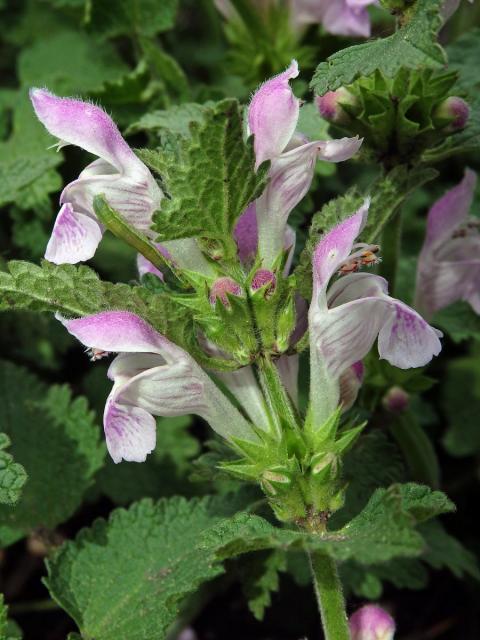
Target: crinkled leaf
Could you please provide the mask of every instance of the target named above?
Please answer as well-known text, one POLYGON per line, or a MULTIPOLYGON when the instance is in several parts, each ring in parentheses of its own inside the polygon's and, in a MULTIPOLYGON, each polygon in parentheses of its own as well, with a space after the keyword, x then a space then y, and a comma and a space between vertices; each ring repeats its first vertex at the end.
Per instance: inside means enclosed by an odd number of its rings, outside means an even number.
POLYGON ((419 528, 426 541, 426 551, 423 558, 429 565, 435 569, 448 568, 457 578, 461 578, 467 575, 473 576, 476 580, 480 580, 480 571, 477 559, 473 553, 468 550, 455 538, 449 534, 438 520, 434 520, 424 524, 419 528))
POLYGON ((225 257, 233 257, 236 253, 236 246, 232 237, 232 231, 237 220, 248 204, 259 196, 265 185, 267 176, 266 162, 256 173, 254 169, 255 159, 252 140, 244 141, 241 109, 237 101, 227 99, 205 109, 206 113, 202 122, 195 121, 190 124, 190 137, 180 137, 175 145, 158 150, 141 152, 142 159, 159 173, 168 196, 162 200, 161 210, 154 214, 154 228, 159 234, 160 240, 194 237, 200 237, 215 241, 222 245, 225 257))
POLYGON ((11 452, 15 459, 24 466, 28 474, 28 481, 15 508, 0 506, 0 542, 7 545, 38 527, 52 528, 72 515, 81 503, 85 492, 91 484, 95 473, 103 464, 105 451, 100 432, 84 398, 72 399, 70 388, 54 386, 49 388, 35 376, 18 366, 2 361, 0 365, 0 422, 2 430, 8 434, 12 441, 11 452))
POLYGON ((272 593, 277 592, 279 588, 279 573, 286 571, 287 565, 287 559, 285 553, 280 550, 276 550, 267 554, 260 553, 252 555, 243 560, 241 568, 243 590, 247 599, 249 608, 257 620, 263 620, 266 610, 271 604, 272 593))
POLYGON ((444 409, 447 419, 448 428, 443 439, 444 446, 451 455, 458 456, 464 456, 473 455, 480 451, 480 430, 478 424, 478 419, 480 407, 480 362, 478 356, 454 359, 448 363, 442 395, 444 409))
POLYGON ((129 127, 127 133, 134 133, 140 131, 145 131, 154 133, 160 137, 164 134, 168 134, 179 135, 187 137, 190 133, 190 124, 193 122, 201 122, 204 118, 206 114, 206 110, 214 106, 214 102, 208 102, 204 104, 194 103, 185 103, 168 109, 155 111, 147 113, 129 127))
POLYGON ((12 505, 16 503, 20 497, 22 489, 27 480, 27 474, 23 466, 15 462, 11 454, 4 450, 11 445, 10 438, 5 434, 0 432, 0 503, 12 505))
POLYGON ((436 326, 443 330, 456 344, 471 338, 476 340, 480 340, 480 316, 476 314, 468 303, 464 302, 457 302, 443 309, 436 313, 432 321, 433 326, 436 326))
POLYGON ((113 37, 124 35, 152 37, 161 32, 167 31, 173 27, 177 13, 178 0, 138 0, 117 0, 114 6, 107 0, 91 0, 87 26, 94 32, 106 37, 113 37))
POLYGON ((97 484, 104 493, 117 504, 122 505, 130 503, 143 497, 159 498, 174 495, 192 496, 198 491, 198 485, 190 483, 187 476, 191 470, 191 459, 200 453, 200 442, 187 431, 192 422, 191 418, 187 416, 170 418, 157 418, 157 446, 145 463, 140 464, 136 463, 124 462, 120 465, 115 465, 110 459, 99 473, 97 480, 97 484))
POLYGON ((310 86, 319 96, 350 83, 359 76, 369 76, 377 70, 392 78, 401 67, 416 68, 424 67, 441 68, 447 63, 445 53, 437 41, 437 33, 442 23, 439 10, 443 0, 416 0, 415 4, 403 16, 403 25, 391 36, 381 39, 377 39, 343 49, 335 53, 317 67, 310 86))
POLYGON ((212 498, 204 498, 187 501, 181 497, 155 503, 147 498, 131 506, 129 510, 117 509, 111 515, 109 521, 97 520, 90 529, 81 531, 75 541, 65 544, 47 564, 48 574, 47 585, 53 597, 75 620, 83 636, 103 640, 141 640, 164 637, 166 630, 176 617, 179 605, 186 596, 194 592, 201 583, 223 573, 222 564, 215 559, 215 549, 201 546, 200 541, 205 530, 236 510, 230 499, 222 501, 212 498))

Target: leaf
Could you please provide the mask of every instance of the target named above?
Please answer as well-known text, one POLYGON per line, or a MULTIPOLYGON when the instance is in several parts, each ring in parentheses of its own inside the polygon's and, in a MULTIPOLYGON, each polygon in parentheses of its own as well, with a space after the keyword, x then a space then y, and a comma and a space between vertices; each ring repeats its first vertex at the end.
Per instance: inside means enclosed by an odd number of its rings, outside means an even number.
POLYGON ((480 571, 477 559, 473 553, 469 551, 455 538, 449 534, 438 520, 433 520, 430 522, 426 523, 421 526, 420 530, 426 541, 427 549, 423 558, 429 565, 435 569, 447 568, 458 578, 462 578, 467 575, 471 576, 477 580, 480 580, 480 571))
POLYGON ((84 398, 72 399, 70 390, 67 386, 49 388, 25 369, 4 361, 0 361, 0 425, 12 440, 11 451, 15 459, 24 466, 28 474, 28 481, 15 508, 0 505, 0 543, 9 544, 38 527, 53 528, 73 514, 80 504, 85 492, 91 485, 96 471, 102 466, 105 453, 99 430, 84 398))
POLYGON ((447 137, 442 144, 426 152, 423 158, 428 162, 436 162, 457 154, 478 150, 480 143, 480 104, 479 93, 480 83, 478 75, 478 61, 480 53, 479 39, 480 35, 480 27, 471 30, 446 47, 449 60, 449 69, 458 72, 458 80, 453 90, 465 98, 470 106, 470 114, 466 128, 447 137))
POLYGON ((252 139, 244 142, 241 110, 237 101, 226 99, 206 109, 206 115, 202 122, 195 121, 190 124, 190 138, 178 138, 177 147, 158 151, 142 151, 141 158, 159 173, 168 196, 162 200, 161 210, 155 213, 153 229, 158 232, 160 240, 194 237, 202 237, 217 241, 224 246, 226 258, 236 256, 236 246, 231 236, 235 223, 248 204, 259 196, 265 185, 267 177, 267 162, 255 173, 254 168, 255 160, 252 139))
POLYGON ((13 505, 19 500, 22 489, 27 480, 27 474, 23 466, 15 462, 12 456, 4 450, 10 446, 10 438, 5 434, 0 432, 0 503, 5 504, 13 505))
POLYGON ((188 501, 180 497, 155 503, 147 498, 131 506, 129 510, 117 509, 111 514, 109 521, 97 520, 91 528, 80 532, 75 541, 66 543, 47 563, 48 575, 46 583, 53 598, 73 617, 83 636, 103 640, 143 640, 147 638, 162 638, 177 614, 180 602, 196 590, 200 584, 221 574, 223 570, 220 562, 216 561, 214 549, 201 547, 199 542, 205 530, 236 510, 230 499, 222 501, 210 497, 188 501))
POLYGON ((284 552, 280 551, 275 551, 266 555, 260 553, 243 560, 242 566, 243 582, 243 590, 247 599, 249 609, 257 620, 263 620, 265 614, 265 610, 271 605, 271 594, 278 591, 279 587, 279 572, 286 571, 286 556, 284 552))
POLYGON ((480 451, 480 430, 478 426, 478 418, 480 406, 480 363, 477 356, 458 358, 448 362, 442 396, 443 406, 448 422, 448 427, 443 439, 443 445, 450 454, 459 457, 473 455, 480 451))
POLYGON ((137 38, 142 36, 147 37, 152 37, 159 33, 171 29, 174 24, 179 0, 162 0, 159 4, 158 0, 116 0, 114 8, 108 0, 91 0, 87 25, 93 32, 108 38, 127 35, 137 38))
POLYGON ((449 335, 449 336, 456 344, 472 338, 476 340, 480 340, 480 318, 473 310, 467 302, 457 302, 441 310, 434 315, 432 322, 432 326, 437 326, 449 335))
POLYGON ((0 592, 0 640, 19 640, 23 637, 21 631, 14 621, 8 620, 7 616, 8 612, 8 608, 4 601, 4 596, 0 592))
POLYGON ((446 64, 446 55, 436 39, 437 33, 442 23, 439 11, 442 0, 416 0, 415 4, 405 12, 403 25, 392 35, 386 38, 373 40, 338 51, 318 66, 311 82, 311 88, 319 95, 323 95, 328 91, 337 89, 341 86, 349 84, 359 76, 368 76, 378 70, 388 77, 394 77, 401 67, 417 69, 422 67, 441 68, 446 64))
POLYGON ((185 103, 168 109, 153 111, 142 116, 138 121, 133 123, 127 130, 128 134, 140 131, 145 131, 154 133, 160 136, 167 133, 174 135, 187 137, 190 133, 190 124, 194 122, 201 123, 204 118, 208 109, 213 107, 215 103, 208 102, 204 104, 192 103, 185 103))
POLYGON ((191 460, 200 453, 200 442, 187 431, 192 422, 191 417, 187 416, 172 418, 157 418, 157 445, 153 453, 147 458, 146 462, 141 464, 124 462, 120 465, 116 465, 109 459, 97 478, 97 486, 115 503, 121 505, 127 504, 144 497, 158 498, 173 495, 193 496, 198 490, 198 485, 193 484, 188 480, 187 475, 191 470, 191 460))

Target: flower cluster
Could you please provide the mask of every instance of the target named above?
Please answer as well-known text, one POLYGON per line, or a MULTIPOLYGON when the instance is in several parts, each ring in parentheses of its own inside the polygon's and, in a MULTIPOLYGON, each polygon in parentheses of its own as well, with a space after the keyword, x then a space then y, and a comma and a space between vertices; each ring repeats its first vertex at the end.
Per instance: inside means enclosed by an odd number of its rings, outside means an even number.
MULTIPOLYGON (((289 486, 290 496, 299 496, 294 479, 298 469, 311 469, 312 485, 310 500, 315 508, 332 509, 342 503, 337 483, 326 493, 320 486, 328 477, 338 483, 340 457, 359 432, 359 427, 337 434, 339 414, 352 406, 363 380, 363 360, 377 339, 379 356, 399 368, 422 367, 441 350, 439 334, 412 308, 388 294, 388 283, 377 275, 360 271, 362 267, 377 263, 379 247, 358 241, 368 216, 369 200, 320 239, 312 254, 313 294, 307 314, 305 301, 295 294, 294 279, 289 274, 296 234, 287 225, 289 214, 310 189, 317 159, 340 163, 352 157, 363 143, 359 137, 310 141, 297 129, 300 105, 288 82, 300 73, 294 60, 287 70, 264 83, 254 95, 248 108, 248 133, 253 134, 256 167, 269 160, 269 181, 263 193, 240 217, 234 231, 239 256, 234 270, 207 260, 195 239, 167 242, 158 249, 194 286, 190 304, 196 306, 198 347, 229 364, 224 370, 206 371, 189 353, 161 334, 141 317, 125 310, 113 310, 75 319, 58 317, 70 333, 91 351, 93 359, 112 353, 117 354, 107 373, 114 384, 105 407, 104 426, 108 449, 114 461, 143 461, 156 445, 155 416, 173 416, 192 413, 200 416, 245 459, 231 471, 260 481, 272 500, 278 493, 277 485, 289 486), (310 400, 304 436, 298 406, 298 357, 295 344, 308 332, 310 347, 310 400), (294 462, 287 444, 294 436, 302 462, 294 462)), ((162 191, 147 168, 129 148, 111 119, 97 106, 68 98, 58 98, 43 90, 33 90, 31 96, 37 115, 49 131, 63 143, 75 144, 98 156, 62 193, 60 209, 45 256, 53 262, 76 262, 92 256, 101 238, 102 227, 93 210, 93 197, 101 192, 128 224, 154 240, 150 225, 153 212, 161 205, 162 191)), ((430 261, 446 258, 429 239, 430 255, 424 252, 421 273, 427 272, 430 261)), ((162 279, 161 271, 139 255, 139 274, 150 272, 162 279)), ((286 519, 305 513, 296 506, 276 512, 286 519)))

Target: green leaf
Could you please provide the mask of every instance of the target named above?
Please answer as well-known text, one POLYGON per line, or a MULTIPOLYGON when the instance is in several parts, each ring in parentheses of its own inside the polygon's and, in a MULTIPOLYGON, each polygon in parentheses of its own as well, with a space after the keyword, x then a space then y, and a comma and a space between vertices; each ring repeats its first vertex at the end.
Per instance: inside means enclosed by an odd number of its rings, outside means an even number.
POLYGON ((480 449, 480 430, 478 426, 478 418, 480 407, 480 363, 477 356, 454 359, 448 363, 442 397, 444 410, 448 421, 448 428, 443 439, 444 446, 450 454, 458 457, 476 454, 480 449))
POLYGON ((215 559, 215 549, 200 545, 204 531, 236 510, 230 499, 203 498, 187 501, 181 497, 154 503, 147 498, 131 506, 129 510, 117 509, 111 515, 109 521, 97 520, 91 528, 80 532, 75 541, 66 543, 47 563, 48 573, 46 584, 54 599, 73 617, 83 636, 103 640, 143 640, 147 638, 162 638, 177 614, 179 606, 184 598, 195 591, 202 582, 212 579, 222 573, 222 565, 215 559))
POLYGON ((4 598, 3 594, 0 594, 0 640, 4 640, 6 637, 7 623, 7 619, 8 609, 4 602, 4 598))
POLYGON ((204 104, 194 103, 185 103, 168 109, 153 111, 142 116, 138 121, 133 123, 127 130, 128 134, 140 131, 145 131, 155 133, 160 137, 165 134, 188 137, 190 133, 190 124, 194 122, 201 123, 205 117, 208 109, 213 108, 215 103, 208 102, 204 104))
POLYGON ((473 310, 467 302, 457 302, 441 310, 435 314, 432 321, 432 325, 438 327, 448 334, 455 343, 459 343, 472 338, 476 340, 480 340, 480 318, 473 310))
POLYGON ((250 556, 242 561, 241 567, 243 584, 243 590, 247 599, 249 609, 257 620, 263 620, 265 614, 265 610, 271 605, 271 594, 279 590, 279 572, 286 572, 287 564, 286 554, 283 551, 277 550, 267 554, 257 554, 250 556))
POLYGON ((219 242, 224 247, 224 256, 228 258, 236 255, 236 246, 232 237, 232 231, 237 220, 248 204, 259 196, 265 185, 267 177, 267 162, 255 173, 254 168, 255 160, 252 139, 244 141, 241 109, 237 101, 228 99, 207 108, 203 122, 194 121, 190 125, 190 138, 179 138, 176 147, 157 151, 144 151, 140 154, 143 160, 159 173, 168 196, 162 200, 161 210, 154 214, 154 228, 159 234, 160 240, 194 237, 200 237, 219 242))
POLYGON ((370 186, 369 191, 372 198, 366 225, 361 234, 361 240, 368 243, 376 242, 385 226, 412 193, 428 182, 436 178, 439 174, 435 169, 422 167, 409 168, 404 165, 399 165, 385 175, 380 177, 370 186))
POLYGON ((157 446, 153 452, 143 464, 124 462, 119 466, 108 460, 105 466, 99 473, 97 479, 97 486, 115 503, 121 505, 127 504, 144 497, 158 498, 174 495, 190 496, 198 491, 198 485, 192 484, 187 477, 191 469, 191 460, 200 453, 200 442, 187 431, 192 422, 191 418, 187 416, 172 418, 157 418, 157 446))
POLYGON ((5 433, 0 433, 0 503, 5 504, 13 505, 19 500, 23 486, 25 485, 28 476, 23 466, 15 462, 12 456, 4 450, 10 446, 10 439, 5 433))
POLYGON ((36 377, 24 369, 0 360, 0 399, 2 428, 12 439, 11 451, 15 459, 24 466, 28 474, 28 481, 15 508, 0 505, 0 543, 9 544, 38 527, 53 528, 73 514, 80 504, 86 490, 91 486, 95 473, 103 464, 105 451, 100 432, 84 398, 72 399, 70 388, 54 386, 49 388, 36 377))
POLYGON ((446 57, 436 37, 442 21, 438 12, 443 0, 416 0, 415 4, 403 15, 403 25, 392 35, 386 38, 373 40, 338 51, 317 67, 310 86, 320 96, 343 85, 349 84, 359 76, 368 76, 378 70, 389 77, 394 77, 401 67, 416 68, 422 67, 441 68, 446 64, 446 57))
POLYGON ((478 150, 480 143, 480 100, 479 95, 480 81, 478 75, 478 61, 480 54, 480 27, 470 30, 447 47, 447 51, 449 62, 449 69, 458 72, 458 80, 453 90, 466 99, 470 107, 470 114, 466 128, 447 137, 442 144, 428 151, 424 155, 425 161, 434 162, 442 160, 458 153, 464 153, 478 150))
POLYGON ((477 559, 473 553, 469 551, 455 538, 449 534, 438 520, 434 520, 424 524, 419 528, 426 541, 427 549, 423 557, 428 564, 435 569, 447 568, 458 578, 462 578, 467 575, 471 576, 477 580, 480 580, 480 571, 477 559))
POLYGON ((171 29, 174 24, 179 0, 162 0, 159 4, 158 0, 117 0, 114 7, 108 0, 91 0, 87 26, 94 32, 106 37, 115 37, 123 35, 129 35, 136 38, 143 36, 152 37, 159 33, 171 29))

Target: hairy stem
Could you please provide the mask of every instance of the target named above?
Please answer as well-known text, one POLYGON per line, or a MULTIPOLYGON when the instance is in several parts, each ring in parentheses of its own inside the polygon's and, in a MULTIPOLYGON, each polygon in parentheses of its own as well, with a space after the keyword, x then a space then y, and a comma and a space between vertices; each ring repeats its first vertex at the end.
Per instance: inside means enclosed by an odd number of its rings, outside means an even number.
POLYGON ((285 423, 292 428, 299 428, 299 418, 286 390, 283 385, 277 368, 273 362, 267 357, 263 357, 257 361, 259 380, 266 399, 267 405, 274 419, 276 428, 280 434, 282 431, 282 424, 285 423))
POLYGON ((401 253, 402 225, 402 213, 401 208, 398 208, 391 220, 385 227, 383 231, 381 243, 382 253, 382 262, 380 268, 381 275, 386 279, 389 284, 389 292, 393 297, 395 290, 398 264, 401 253))
POLYGON ((316 551, 310 551, 309 555, 314 587, 321 617, 325 640, 350 640, 350 635, 342 587, 339 577, 335 560, 320 552, 316 551))

